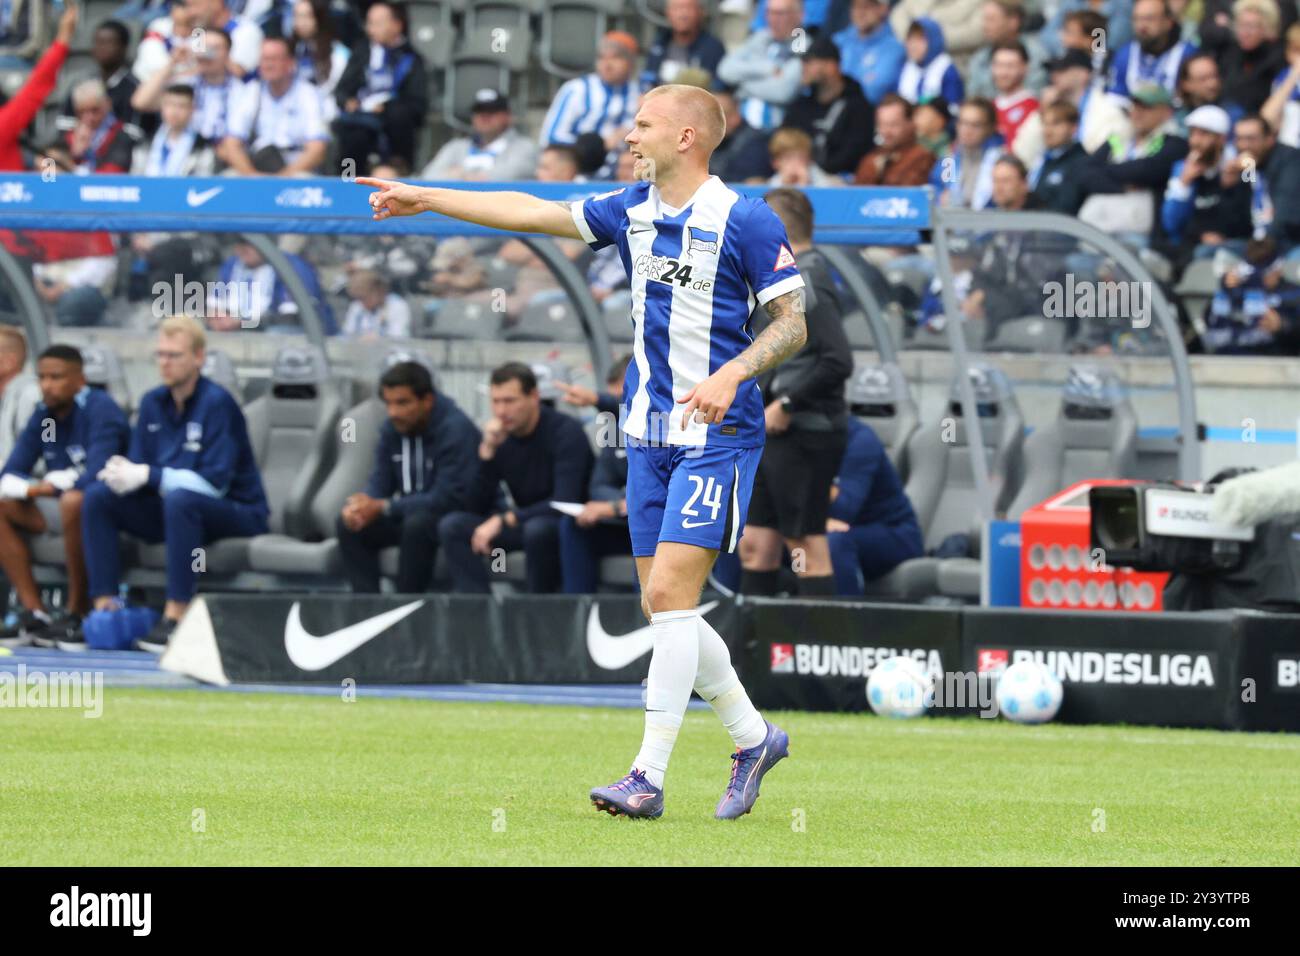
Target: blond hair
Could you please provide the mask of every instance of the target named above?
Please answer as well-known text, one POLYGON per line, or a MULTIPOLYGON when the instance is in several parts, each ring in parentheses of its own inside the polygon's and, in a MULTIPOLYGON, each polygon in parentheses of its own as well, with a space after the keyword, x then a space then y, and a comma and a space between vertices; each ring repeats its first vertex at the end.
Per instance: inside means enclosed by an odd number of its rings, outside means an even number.
POLYGON ((1256 13, 1264 23, 1267 34, 1270 39, 1276 39, 1279 33, 1281 20, 1278 5, 1274 0, 1236 0, 1232 8, 1234 21, 1244 13, 1256 13))
POLYGON ((775 159, 788 152, 799 152, 811 155, 813 148, 813 142, 810 136, 803 130, 791 127, 781 127, 773 134, 769 143, 769 153, 771 158, 775 159))
POLYGON ((697 141, 707 153, 712 153, 723 140, 726 129, 726 122, 721 103, 707 90, 686 84, 665 84, 651 89, 644 94, 642 101, 659 96, 672 96, 674 103, 674 115, 680 118, 682 125, 695 129, 697 141))
POLYGON ((159 334, 166 337, 177 336, 183 336, 189 340, 192 352, 204 351, 206 344, 206 336, 202 324, 192 317, 184 315, 174 315, 163 320, 159 326, 159 334))

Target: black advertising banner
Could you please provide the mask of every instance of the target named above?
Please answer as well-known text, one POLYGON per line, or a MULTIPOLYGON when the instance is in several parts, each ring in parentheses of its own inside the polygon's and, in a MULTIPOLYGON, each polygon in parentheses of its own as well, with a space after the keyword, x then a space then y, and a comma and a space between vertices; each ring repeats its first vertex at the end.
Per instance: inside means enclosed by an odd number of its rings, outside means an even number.
POLYGON ((1126 723, 1218 728, 1233 726, 1237 693, 1237 616, 1232 612, 1138 614, 1117 612, 1066 613, 1023 609, 966 608, 962 619, 963 668, 988 675, 1026 658, 1038 660, 1056 673, 1064 685, 1064 700, 1057 720, 1074 723, 1126 723))
POLYGON ((1253 611, 1238 611, 1239 632, 1237 636, 1240 646, 1237 700, 1237 729, 1277 730, 1300 730, 1300 615, 1267 614, 1253 611))
POLYGON ((960 659, 960 609, 845 602, 790 601, 753 598, 740 605, 745 638, 742 656, 736 665, 755 706, 779 709, 856 711, 867 710, 866 681, 874 665, 896 655, 913 657, 935 675, 956 668, 960 659))

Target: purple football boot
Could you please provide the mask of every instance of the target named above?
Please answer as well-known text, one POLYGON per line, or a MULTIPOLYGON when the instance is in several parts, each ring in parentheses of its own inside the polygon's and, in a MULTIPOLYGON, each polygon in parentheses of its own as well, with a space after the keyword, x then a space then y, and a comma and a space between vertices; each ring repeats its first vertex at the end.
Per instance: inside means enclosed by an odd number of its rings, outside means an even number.
POLYGON ((597 809, 605 811, 612 815, 624 815, 635 818, 658 818, 663 814, 663 790, 656 787, 647 780, 644 772, 633 769, 621 780, 608 786, 593 789, 589 796, 597 809))
POLYGON ((716 819, 735 819, 750 812, 759 795, 759 786, 764 775, 780 760, 788 756, 789 736, 781 729, 765 720, 767 735, 761 743, 749 749, 738 749, 732 754, 733 764, 731 779, 715 813, 716 819))

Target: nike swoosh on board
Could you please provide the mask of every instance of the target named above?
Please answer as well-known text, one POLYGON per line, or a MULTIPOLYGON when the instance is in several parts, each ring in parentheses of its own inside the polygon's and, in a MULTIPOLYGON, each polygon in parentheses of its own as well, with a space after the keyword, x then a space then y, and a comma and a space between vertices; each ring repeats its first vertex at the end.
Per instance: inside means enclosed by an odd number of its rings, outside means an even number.
MULTIPOLYGON (((589 614, 587 630, 587 646, 590 657, 597 666, 607 670, 619 670, 629 665, 650 651, 653 646, 653 630, 650 624, 618 636, 610 635, 600 623, 599 605, 594 603, 589 614)), ((704 616, 720 602, 714 601, 699 607, 699 613, 704 616)))
POLYGON ((291 607, 285 623, 285 649, 290 661, 302 670, 311 671, 323 670, 385 631, 423 605, 425 600, 413 602, 321 636, 311 635, 302 625, 300 619, 300 602, 295 602, 291 607))

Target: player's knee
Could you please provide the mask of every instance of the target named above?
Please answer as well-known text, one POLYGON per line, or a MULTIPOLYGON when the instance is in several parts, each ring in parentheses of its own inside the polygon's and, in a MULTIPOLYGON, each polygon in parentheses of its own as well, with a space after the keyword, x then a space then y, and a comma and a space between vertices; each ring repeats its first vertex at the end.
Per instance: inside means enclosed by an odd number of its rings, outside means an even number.
POLYGON ((61 516, 65 522, 79 518, 84 501, 83 491, 77 490, 70 490, 63 492, 59 499, 59 508, 61 516))

